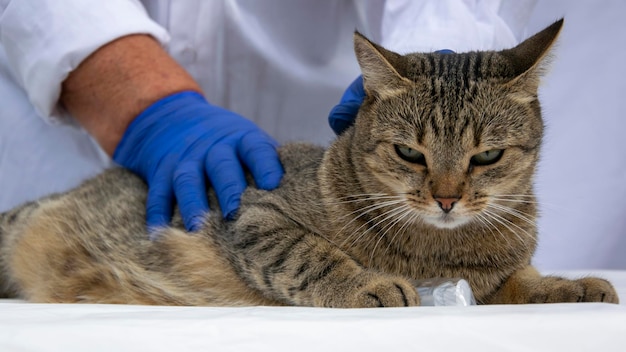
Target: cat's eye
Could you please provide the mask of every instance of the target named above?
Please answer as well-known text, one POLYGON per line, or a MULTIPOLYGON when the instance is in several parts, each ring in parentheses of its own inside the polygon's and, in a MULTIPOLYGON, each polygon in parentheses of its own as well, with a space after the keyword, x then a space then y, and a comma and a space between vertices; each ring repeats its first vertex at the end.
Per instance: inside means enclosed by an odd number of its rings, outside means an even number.
POLYGON ((494 149, 482 152, 475 155, 471 158, 470 163, 475 166, 484 166, 493 164, 500 160, 503 154, 504 150, 500 149, 494 149))
POLYGON ((405 146, 398 145, 394 145, 395 150, 399 157, 411 163, 414 163, 426 166, 426 162, 424 154, 415 149, 405 146))

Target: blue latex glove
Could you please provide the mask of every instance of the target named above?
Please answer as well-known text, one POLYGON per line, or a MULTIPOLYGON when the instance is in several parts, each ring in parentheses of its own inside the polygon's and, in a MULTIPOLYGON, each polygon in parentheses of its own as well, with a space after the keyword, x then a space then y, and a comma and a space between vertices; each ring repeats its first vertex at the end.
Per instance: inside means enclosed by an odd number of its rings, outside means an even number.
POLYGON ((225 218, 230 219, 235 215, 240 203, 240 197, 246 186, 243 164, 247 167, 259 188, 268 190, 277 187, 282 177, 283 171, 276 151, 277 143, 252 122, 230 111, 211 105, 198 93, 189 91, 174 94, 161 99, 144 110, 129 126, 115 152, 113 160, 144 178, 149 188, 147 202, 147 225, 150 230, 167 225, 171 220, 175 197, 186 228, 191 231, 199 230, 204 214, 209 211, 205 181, 206 176, 215 190, 225 218))
MULTIPOLYGON (((365 92, 363 86, 363 81, 362 76, 359 76, 346 90, 341 98, 340 103, 333 108, 330 113, 328 118, 330 126, 337 135, 339 135, 345 130, 353 124, 359 109, 365 97, 365 92)), ((440 54, 451 54, 455 52, 447 48, 434 52, 440 54)))
POLYGON ((342 132, 353 124, 359 109, 365 97, 365 92, 363 86, 363 81, 362 76, 359 76, 346 90, 341 98, 340 103, 333 108, 330 113, 328 118, 330 126, 337 135, 340 135, 342 132))

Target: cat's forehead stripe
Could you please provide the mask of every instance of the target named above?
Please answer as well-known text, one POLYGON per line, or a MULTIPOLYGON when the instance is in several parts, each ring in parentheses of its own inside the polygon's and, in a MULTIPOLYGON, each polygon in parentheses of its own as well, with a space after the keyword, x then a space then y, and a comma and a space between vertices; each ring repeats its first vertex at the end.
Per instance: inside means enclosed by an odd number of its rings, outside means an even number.
POLYGON ((424 77, 442 77, 456 80, 463 85, 467 85, 469 81, 474 81, 489 78, 502 78, 511 77, 514 73, 511 66, 495 52, 468 52, 470 53, 450 54, 441 55, 436 53, 428 54, 410 54, 406 56, 408 63, 405 74, 408 79, 416 81, 424 77))

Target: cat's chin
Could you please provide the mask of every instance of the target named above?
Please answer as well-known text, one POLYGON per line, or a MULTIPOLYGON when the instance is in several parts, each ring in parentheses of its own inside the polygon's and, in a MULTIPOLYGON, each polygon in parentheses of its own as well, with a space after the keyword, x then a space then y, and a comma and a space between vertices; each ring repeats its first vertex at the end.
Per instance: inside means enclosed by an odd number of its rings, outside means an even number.
POLYGON ((440 229, 453 229, 469 223, 471 219, 469 217, 461 216, 456 216, 448 214, 445 214, 440 216, 433 216, 423 217, 422 220, 426 223, 440 229))

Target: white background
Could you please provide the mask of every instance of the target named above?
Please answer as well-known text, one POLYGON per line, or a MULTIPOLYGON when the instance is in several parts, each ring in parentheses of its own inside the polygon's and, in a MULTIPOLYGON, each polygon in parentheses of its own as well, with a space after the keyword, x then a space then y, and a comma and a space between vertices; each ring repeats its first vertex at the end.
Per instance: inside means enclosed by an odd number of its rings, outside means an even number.
POLYGON ((540 92, 547 129, 537 182, 537 188, 543 216, 540 220, 540 246, 534 263, 542 269, 626 268, 626 1, 617 0, 589 1, 541 0, 537 3, 528 32, 534 33, 560 17, 565 17, 565 24, 556 48, 552 69, 546 77, 540 92))

